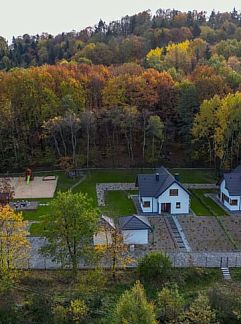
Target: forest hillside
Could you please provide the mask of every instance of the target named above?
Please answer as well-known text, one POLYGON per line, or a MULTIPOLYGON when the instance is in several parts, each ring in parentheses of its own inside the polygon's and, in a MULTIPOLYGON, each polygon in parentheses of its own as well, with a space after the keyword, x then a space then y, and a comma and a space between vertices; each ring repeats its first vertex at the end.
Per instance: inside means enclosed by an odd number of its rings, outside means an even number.
POLYGON ((159 9, 153 16, 148 10, 132 16, 127 16, 107 24, 101 20, 93 28, 89 27, 78 32, 63 33, 56 36, 46 34, 31 36, 26 34, 21 37, 14 38, 10 44, 0 36, 0 170, 20 169, 27 166, 42 167, 70 164, 75 167, 100 167, 155 166, 161 163, 171 166, 207 166, 225 169, 235 166, 240 161, 241 127, 241 14, 235 10, 229 13, 213 12, 208 16, 205 12, 168 10, 159 9))

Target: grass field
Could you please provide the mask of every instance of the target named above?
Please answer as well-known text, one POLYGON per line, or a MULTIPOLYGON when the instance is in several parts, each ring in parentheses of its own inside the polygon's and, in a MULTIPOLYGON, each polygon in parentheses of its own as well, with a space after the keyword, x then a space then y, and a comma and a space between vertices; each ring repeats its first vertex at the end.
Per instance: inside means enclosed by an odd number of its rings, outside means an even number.
MULTIPOLYGON (((83 174, 87 177, 80 184, 73 188, 73 192, 80 192, 87 193, 93 200, 94 206, 97 206, 96 193, 96 183, 125 182, 132 183, 130 182, 135 182, 137 175, 141 173, 150 173, 155 171, 152 169, 110 169, 108 170, 83 170, 83 174)), ((107 215, 112 216, 117 216, 133 214, 135 210, 132 200, 128 199, 128 192, 108 192, 106 195, 106 206, 100 210, 107 215)), ((196 169, 193 170, 173 169, 171 173, 179 173, 181 182, 186 183, 216 183, 216 178, 214 170, 196 169)), ((64 172, 58 171, 60 172, 36 173, 38 176, 51 174, 58 176, 58 183, 56 191, 65 191, 69 189, 73 186, 78 183, 82 176, 72 179, 66 176, 64 172)), ((50 210, 50 206, 41 206, 36 211, 24 212, 24 218, 33 221, 41 221, 42 216, 46 215, 50 210)), ((197 198, 193 197, 192 196, 191 207, 197 215, 209 215, 205 206, 206 202, 210 205, 214 204, 209 197, 205 200, 205 204, 201 204, 197 198)), ((38 235, 42 233, 42 224, 32 224, 30 231, 32 235, 38 235)), ((36 199, 37 201, 50 203, 52 199, 36 199)), ((219 206, 212 206, 218 214, 222 214, 224 212, 218 211, 219 206)), ((203 196, 203 193, 199 193, 203 196)))
POLYGON ((209 184, 212 183, 216 183, 217 181, 217 177, 215 173, 215 170, 199 169, 171 169, 173 170, 169 170, 174 174, 175 173, 179 173, 180 177, 180 182, 185 183, 198 183, 196 184, 205 183, 209 184))
POLYGON ((210 197, 206 197, 204 193, 213 193, 217 191, 213 190, 201 189, 197 189, 195 190, 191 190, 192 195, 191 198, 191 208, 197 216, 223 216, 228 215, 226 211, 213 201, 210 197))
POLYGON ((101 209, 104 214, 108 216, 115 217, 131 215, 137 212, 135 207, 132 199, 127 197, 130 194, 134 194, 138 192, 132 191, 133 192, 119 191, 110 191, 106 193, 106 206, 102 208, 101 209))

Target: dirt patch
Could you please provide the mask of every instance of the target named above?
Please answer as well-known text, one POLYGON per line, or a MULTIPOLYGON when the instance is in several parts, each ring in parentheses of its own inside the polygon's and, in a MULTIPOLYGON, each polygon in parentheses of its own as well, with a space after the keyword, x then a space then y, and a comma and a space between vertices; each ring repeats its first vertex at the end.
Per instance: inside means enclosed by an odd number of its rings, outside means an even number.
POLYGON ((227 217, 222 217, 221 219, 223 223, 227 229, 237 245, 240 250, 241 250, 241 216, 229 216, 227 217))
POLYGON ((58 179, 56 178, 52 180, 47 181, 43 181, 43 177, 34 177, 34 180, 29 182, 29 184, 22 178, 11 178, 11 182, 14 188, 15 193, 14 198, 17 199, 40 198, 52 198, 54 195, 57 185, 57 183, 58 179))
POLYGON ((152 217, 148 217, 148 219, 150 223, 153 228, 153 233, 152 231, 149 235, 149 242, 148 249, 151 251, 157 250, 160 251, 167 251, 165 252, 171 251, 175 251, 177 250, 169 232, 167 226, 163 217, 158 216, 154 216, 152 217))
POLYGON ((208 217, 202 216, 199 217, 195 216, 177 216, 180 223, 188 241, 193 251, 212 252, 214 251, 219 252, 224 252, 233 251, 234 247, 228 238, 226 234, 220 225, 215 217, 207 216, 208 217))

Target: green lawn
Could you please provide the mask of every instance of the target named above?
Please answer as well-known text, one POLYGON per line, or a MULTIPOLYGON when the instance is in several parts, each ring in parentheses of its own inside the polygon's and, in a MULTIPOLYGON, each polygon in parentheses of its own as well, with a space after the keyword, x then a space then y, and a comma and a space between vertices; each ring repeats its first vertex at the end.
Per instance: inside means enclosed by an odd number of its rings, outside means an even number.
POLYGON ((173 169, 170 171, 174 174, 175 173, 179 173, 180 177, 180 182, 185 183, 216 183, 217 181, 217 177, 215 173, 215 170, 198 169, 192 170, 194 169, 173 169))
POLYGON ((111 191, 106 193, 106 206, 102 208, 101 209, 103 213, 104 214, 108 216, 115 217, 131 215, 135 213, 136 213, 136 209, 134 205, 132 198, 128 198, 128 194, 133 194, 138 193, 134 191, 129 193, 130 192, 120 191, 111 191))
POLYGON ((146 170, 136 169, 127 169, 125 170, 96 170, 88 171, 86 172, 87 176, 87 178, 81 184, 74 188, 73 192, 79 192, 79 191, 88 193, 88 194, 95 202, 96 204, 96 183, 102 183, 123 182, 130 183, 135 182, 137 174, 142 173, 149 173, 154 171, 151 169, 146 170))
MULTIPOLYGON (((24 211, 23 213, 24 219, 29 220, 33 220, 33 221, 41 219, 42 216, 47 214, 50 210, 50 206, 40 206, 36 209, 38 210, 28 211, 24 211)), ((40 205, 41 204, 48 204, 50 203, 52 199, 47 198, 43 198, 39 199, 40 198, 36 199, 28 199, 28 201, 32 200, 34 201, 38 201, 40 205)))
MULTIPOLYGON (((23 215, 25 220, 34 221, 40 221, 40 223, 36 223, 31 225, 30 230, 30 234, 36 236, 42 235, 43 231, 43 227, 41 223, 41 218, 46 215, 50 212, 50 207, 49 205, 47 206, 40 206, 34 211, 27 211, 23 212, 23 215)), ((73 179, 66 176, 67 175, 63 172, 52 172, 40 173, 36 172, 35 175, 38 176, 53 175, 58 176, 58 182, 56 191, 55 196, 58 191, 65 191, 69 189, 76 183, 81 179, 81 177, 77 177, 73 179)), ((28 199, 28 201, 36 201, 40 203, 46 203, 50 204, 50 203, 52 199, 50 198, 39 198, 35 199, 28 199)))
POLYGON ((210 209, 212 212, 212 216, 223 216, 228 215, 226 211, 217 204, 210 198, 205 196, 205 193, 212 193, 217 192, 214 190, 195 189, 197 190, 191 190, 192 195, 191 198, 191 208, 197 216, 209 216, 210 214, 210 209))
MULTIPOLYGON (((155 171, 152 169, 127 169, 125 170, 98 170, 86 171, 87 177, 85 181, 84 181, 72 191, 76 192, 80 192, 78 191, 86 192, 93 198, 96 203, 96 183, 121 182, 135 182, 137 175, 141 173, 150 173, 155 171)), ((173 173, 180 173, 180 181, 184 183, 216 183, 215 172, 212 170, 206 170, 202 169, 192 170, 174 169, 169 171, 173 173)))
POLYGON ((200 202, 198 198, 196 196, 192 195, 191 198, 191 205, 190 203, 192 211, 198 216, 205 216, 209 215, 209 211, 204 204, 200 202))
MULTIPOLYGON (((135 182, 137 175, 141 173, 150 173, 155 171, 152 169, 119 169, 115 170, 111 169, 107 170, 92 170, 88 171, 83 170, 82 173, 86 176, 85 180, 78 185, 73 190, 73 192, 80 192, 87 193, 93 200, 95 206, 97 206, 96 193, 96 183, 121 182, 129 182, 127 183, 135 182)), ((133 214, 135 210, 132 200, 128 199, 128 194, 124 192, 109 192, 106 196, 106 207, 101 209, 102 212, 110 216, 117 216, 133 214)), ((171 172, 180 174, 180 181, 184 183, 216 183, 215 172, 212 170, 198 169, 194 170, 172 169, 171 172)), ((49 174, 58 176, 58 183, 56 191, 65 191, 69 189, 81 179, 81 177, 79 177, 72 179, 66 176, 64 172, 50 172, 44 173, 35 173, 36 176, 47 175, 49 174)), ((201 204, 199 200, 192 196, 191 207, 197 215, 210 215, 205 205, 207 202, 218 215, 223 213, 220 207, 215 204, 211 199, 205 197, 205 204, 201 204)), ((43 206, 34 211, 24 213, 24 218, 28 220, 41 220, 42 216, 47 214, 50 210, 50 206, 43 206)), ((33 224, 30 230, 32 235, 33 234, 41 233, 42 229, 40 224, 33 224)), ((52 199, 33 199, 42 202, 50 202, 52 199)))

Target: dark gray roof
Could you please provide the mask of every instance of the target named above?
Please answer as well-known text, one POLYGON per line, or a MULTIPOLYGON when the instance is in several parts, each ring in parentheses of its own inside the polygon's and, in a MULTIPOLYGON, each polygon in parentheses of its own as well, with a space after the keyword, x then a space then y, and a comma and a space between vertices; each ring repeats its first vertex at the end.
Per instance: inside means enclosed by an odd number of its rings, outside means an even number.
POLYGON ((240 165, 236 167, 232 172, 233 173, 241 173, 241 165, 240 165))
POLYGON ((146 216, 133 215, 131 216, 120 217, 118 220, 120 227, 123 230, 137 230, 152 229, 150 224, 149 221, 146 216))
POLYGON ((239 165, 239 166, 229 173, 224 173, 223 177, 225 181, 225 187, 228 191, 230 196, 241 196, 241 165, 239 165))
POLYGON ((178 183, 178 185, 182 187, 186 192, 188 192, 175 178, 167 169, 162 166, 162 167, 157 170, 156 173, 152 174, 142 174, 138 175, 137 182, 138 187, 139 185, 139 189, 141 197, 158 197, 164 192, 174 183, 178 183), (159 175, 159 180, 156 179, 156 174, 158 173, 159 175))

